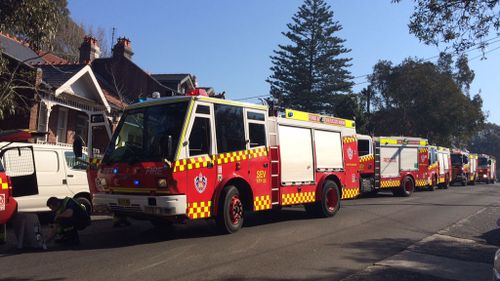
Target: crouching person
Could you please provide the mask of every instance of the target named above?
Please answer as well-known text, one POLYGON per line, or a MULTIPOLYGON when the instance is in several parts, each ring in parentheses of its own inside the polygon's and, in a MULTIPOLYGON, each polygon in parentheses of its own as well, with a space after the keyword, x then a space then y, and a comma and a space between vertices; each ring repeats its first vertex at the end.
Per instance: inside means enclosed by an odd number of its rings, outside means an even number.
POLYGON ((84 206, 72 198, 66 197, 63 199, 59 199, 55 197, 50 197, 47 201, 47 205, 54 213, 54 225, 51 229, 46 241, 50 242, 53 238, 55 243, 61 243, 71 245, 77 245, 80 243, 78 231, 84 229, 91 224, 91 220, 84 206))

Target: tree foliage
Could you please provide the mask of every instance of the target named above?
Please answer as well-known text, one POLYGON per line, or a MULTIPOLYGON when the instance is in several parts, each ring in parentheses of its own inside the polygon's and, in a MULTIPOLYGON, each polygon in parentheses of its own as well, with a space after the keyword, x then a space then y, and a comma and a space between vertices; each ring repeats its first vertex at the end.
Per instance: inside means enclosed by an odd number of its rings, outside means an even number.
POLYGON ((11 115, 25 111, 29 108, 29 98, 23 93, 37 91, 36 70, 22 62, 3 56, 0 48, 0 120, 5 118, 6 116, 11 115))
POLYGON ((16 36, 21 39, 28 41, 35 50, 51 50, 50 42, 55 38, 60 22, 68 17, 69 13, 66 0, 2 0, 0 3, 0 30, 16 36))
MULTIPOLYGON (((497 160, 500 159, 500 126, 492 123, 486 123, 483 130, 479 131, 471 140, 469 143, 469 150, 478 153, 482 153, 495 156, 497 160)), ((497 164, 497 166, 497 171, 499 168, 497 164)))
POLYGON ((433 142, 445 145, 453 144, 459 146, 466 145, 468 141, 481 127, 486 117, 482 111, 482 99, 478 94, 471 98, 463 93, 461 87, 454 78, 458 75, 451 73, 450 63, 435 64, 409 58, 395 66, 389 61, 381 61, 375 65, 373 74, 369 75, 371 98, 368 102, 375 110, 370 118, 368 129, 377 135, 402 135, 426 137, 433 142))
MULTIPOLYGON (((418 39, 429 45, 450 44, 457 52, 461 52, 474 46, 484 47, 488 44, 487 36, 492 32, 500 33, 500 23, 499 0, 453 0, 449 1, 441 0, 413 0, 415 3, 414 11, 410 19, 409 28, 411 33, 415 35, 418 39)), ((392 2, 400 3, 403 0, 393 0, 392 2)))
POLYGON ((298 11, 292 18, 292 23, 287 25, 289 31, 281 33, 289 39, 290 44, 278 46, 271 58, 273 64, 271 68, 272 74, 268 79, 273 97, 277 99, 281 106, 302 110, 323 113, 336 114, 334 104, 339 99, 336 94, 349 93, 353 84, 348 70, 350 58, 340 57, 351 51, 343 46, 344 40, 334 35, 342 29, 340 23, 333 20, 333 12, 330 6, 326 4, 324 0, 305 0, 304 4, 300 6, 298 11))

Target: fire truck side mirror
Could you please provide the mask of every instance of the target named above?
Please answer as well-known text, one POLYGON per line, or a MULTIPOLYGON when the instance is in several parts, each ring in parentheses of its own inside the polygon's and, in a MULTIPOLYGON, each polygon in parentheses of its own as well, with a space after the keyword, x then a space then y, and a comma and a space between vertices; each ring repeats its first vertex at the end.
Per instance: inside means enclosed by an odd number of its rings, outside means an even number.
POLYGON ((73 144, 73 151, 75 155, 76 158, 80 158, 83 156, 82 149, 83 151, 84 142, 80 135, 76 135, 73 144))

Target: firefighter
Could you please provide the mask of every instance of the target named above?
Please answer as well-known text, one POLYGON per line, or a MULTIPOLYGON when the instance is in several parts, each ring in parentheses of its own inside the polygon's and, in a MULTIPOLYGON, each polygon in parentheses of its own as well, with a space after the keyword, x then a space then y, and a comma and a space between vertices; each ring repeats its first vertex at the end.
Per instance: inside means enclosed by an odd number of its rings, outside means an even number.
POLYGON ((53 226, 47 240, 50 241, 57 236, 60 236, 53 242, 73 245, 77 245, 80 243, 78 231, 83 229, 90 225, 90 217, 86 211, 85 207, 72 198, 68 197, 61 199, 54 197, 50 197, 47 201, 47 205, 54 213, 54 221, 55 227, 53 226))

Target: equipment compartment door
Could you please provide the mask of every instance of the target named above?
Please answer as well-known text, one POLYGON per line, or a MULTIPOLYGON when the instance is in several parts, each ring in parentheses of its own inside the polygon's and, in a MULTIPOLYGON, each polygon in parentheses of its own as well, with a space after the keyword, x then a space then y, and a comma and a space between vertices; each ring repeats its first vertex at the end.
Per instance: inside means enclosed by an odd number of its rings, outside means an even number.
POLYGON ((396 147, 380 147, 380 167, 381 177, 385 178, 392 177, 398 177, 400 174, 399 168, 400 148, 396 147))
POLYGON ((281 178, 282 183, 292 183, 309 182, 314 181, 313 156, 311 130, 309 129, 280 125, 279 125, 279 135, 280 149, 281 169, 282 173, 281 178))

